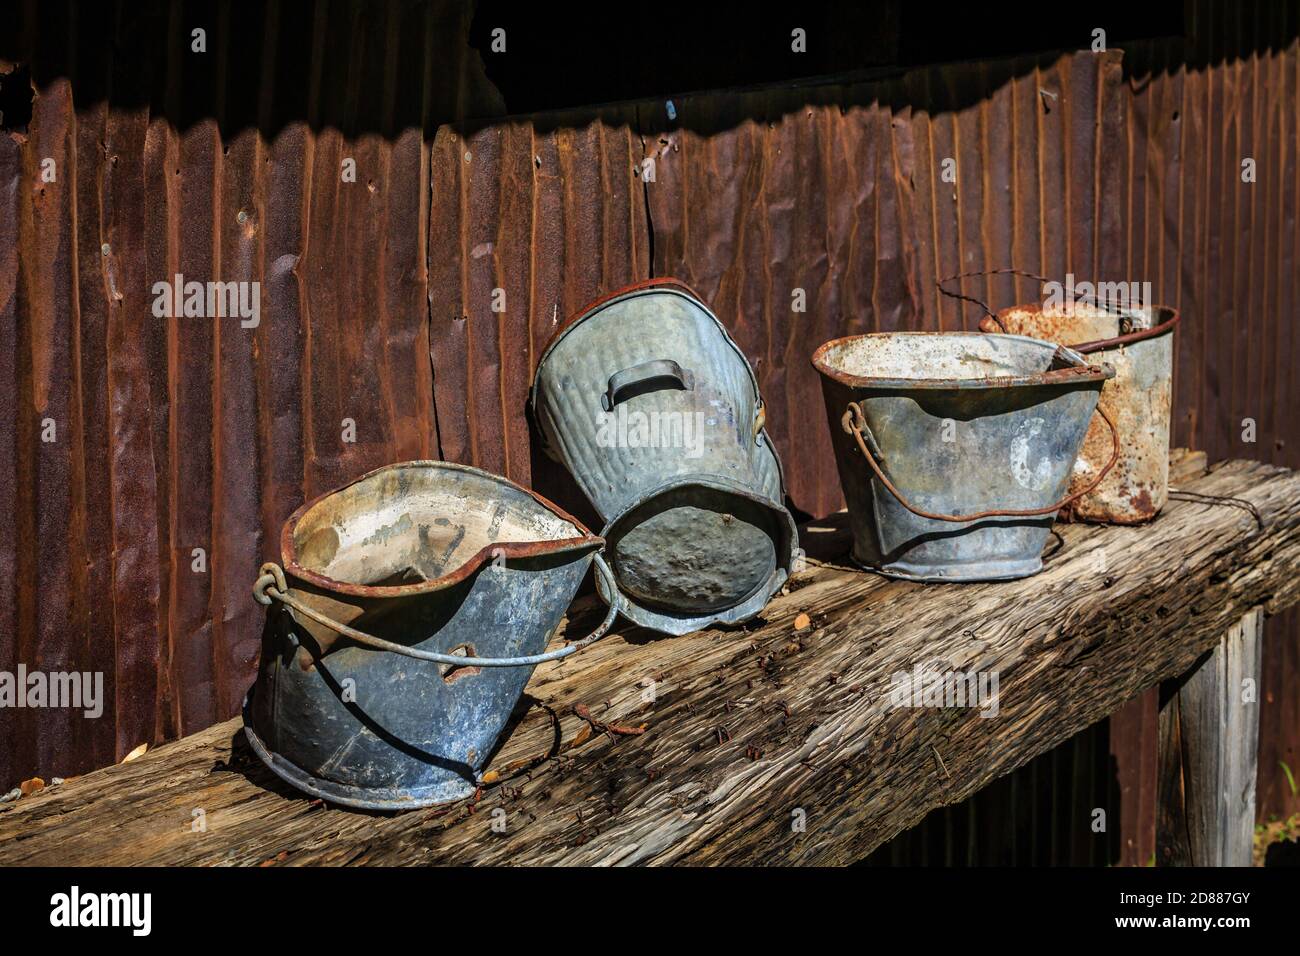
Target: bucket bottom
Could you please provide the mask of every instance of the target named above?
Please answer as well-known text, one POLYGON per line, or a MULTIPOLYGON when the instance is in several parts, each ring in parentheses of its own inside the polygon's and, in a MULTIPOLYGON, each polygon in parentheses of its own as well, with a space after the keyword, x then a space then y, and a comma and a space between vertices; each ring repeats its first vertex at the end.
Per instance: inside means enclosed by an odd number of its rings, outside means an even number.
POLYGON ((426 787, 384 789, 353 787, 316 777, 271 750, 253 729, 250 712, 251 690, 243 703, 243 729, 247 740, 256 755, 276 776, 300 791, 342 806, 375 810, 397 810, 414 809, 452 802, 471 796, 477 790, 477 783, 449 773, 448 778, 426 787))
POLYGON ((865 569, 893 579, 935 583, 969 583, 1013 580, 1032 576, 1043 570, 1042 558, 994 560, 958 565, 928 565, 905 562, 875 563, 858 558, 856 550, 851 556, 854 563, 865 569))
POLYGON ((603 581, 597 580, 598 591, 607 602, 617 601, 621 613, 635 624, 677 636, 715 624, 737 624, 758 615, 788 576, 798 531, 788 510, 776 500, 732 480, 714 475, 677 477, 667 485, 651 491, 605 525, 602 535, 607 541, 619 593, 607 595, 603 581))

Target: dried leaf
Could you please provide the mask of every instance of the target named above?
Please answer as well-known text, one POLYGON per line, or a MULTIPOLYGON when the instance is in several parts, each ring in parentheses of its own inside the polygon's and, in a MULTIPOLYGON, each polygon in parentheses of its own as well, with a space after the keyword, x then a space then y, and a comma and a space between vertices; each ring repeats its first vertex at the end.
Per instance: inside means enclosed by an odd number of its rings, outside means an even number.
POLYGON ((132 750, 122 759, 121 763, 125 763, 130 762, 140 757, 145 754, 148 748, 148 743, 142 743, 132 750))
POLYGON ((36 777, 22 781, 19 788, 24 796, 28 796, 44 788, 46 782, 41 778, 36 777))

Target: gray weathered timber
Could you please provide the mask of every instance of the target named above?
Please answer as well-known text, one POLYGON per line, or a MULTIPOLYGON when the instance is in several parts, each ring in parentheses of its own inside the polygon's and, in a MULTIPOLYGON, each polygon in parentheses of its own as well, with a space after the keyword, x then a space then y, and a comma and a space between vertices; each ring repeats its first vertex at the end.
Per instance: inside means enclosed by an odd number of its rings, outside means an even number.
MULTIPOLYGON (((803 528, 810 564, 748 631, 711 630, 664 640, 642 630, 612 635, 570 660, 540 666, 526 690, 519 718, 490 764, 479 802, 381 817, 325 807, 284 787, 249 754, 234 720, 163 747, 129 764, 102 770, 0 808, 0 864, 147 863, 419 864, 424 863, 845 863, 857 860, 940 805, 956 802, 1107 715, 1149 687, 1185 671, 1252 607, 1272 615, 1300 601, 1300 474, 1258 463, 1233 461, 1182 488, 1248 498, 1268 524, 1263 534, 1242 509, 1174 500, 1147 526, 1058 525, 1064 546, 1049 545, 1045 570, 1034 578, 1002 584, 929 585, 887 580, 847 567, 849 536, 842 516, 803 528), (958 668, 997 668, 1000 675, 1000 716, 985 720, 975 711, 890 708, 889 675, 936 658, 958 668), (579 705, 601 724, 646 730, 640 735, 603 732, 574 711, 579 705), (492 809, 504 808, 507 833, 493 833, 492 809), (191 832, 192 811, 205 810, 206 833, 191 832), (801 808, 807 830, 792 832, 792 814, 801 808), (798 632, 793 623, 805 612, 812 623, 798 632)), ((568 623, 584 633, 604 612, 594 602, 568 623)))
POLYGON ((1258 606, 1247 612, 1187 673, 1162 684, 1159 724, 1157 862, 1162 865, 1211 866, 1251 866, 1254 827, 1263 613, 1258 606))

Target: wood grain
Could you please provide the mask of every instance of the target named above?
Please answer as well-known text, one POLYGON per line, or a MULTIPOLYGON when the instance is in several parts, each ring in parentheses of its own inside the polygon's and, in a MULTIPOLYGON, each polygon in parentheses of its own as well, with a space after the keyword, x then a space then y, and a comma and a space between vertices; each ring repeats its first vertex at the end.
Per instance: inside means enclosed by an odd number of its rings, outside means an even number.
MULTIPOLYGON (((1273 614, 1300 601, 1300 474, 1260 463, 1231 462, 1184 486, 1200 493, 1246 497, 1261 510, 1264 530, 1242 509, 1173 500, 1156 522, 1140 528, 1063 526, 1040 575, 1014 583, 932 586, 886 580, 847 567, 844 521, 813 523, 802 531, 810 565, 748 630, 713 630, 663 640, 640 630, 623 631, 571 659, 538 668, 477 802, 390 816, 329 808, 283 787, 249 755, 236 720, 167 745, 129 764, 101 770, 0 808, 0 864, 417 864, 848 863, 919 820, 932 808, 953 803, 1092 724, 1163 679, 1183 673, 1252 607, 1273 614), (998 716, 986 719, 973 709, 891 707, 890 676, 922 662, 999 675, 998 716), (606 734, 572 711, 583 704, 598 721, 647 727, 643 735, 606 734), (800 613, 811 619, 804 631, 793 628, 800 613)), ((572 627, 586 630, 599 608, 578 608, 572 627)))
POLYGON ((1163 865, 1200 866, 1251 866, 1254 833, 1263 613, 1257 606, 1246 613, 1188 672, 1161 684, 1159 723, 1157 862, 1163 865))

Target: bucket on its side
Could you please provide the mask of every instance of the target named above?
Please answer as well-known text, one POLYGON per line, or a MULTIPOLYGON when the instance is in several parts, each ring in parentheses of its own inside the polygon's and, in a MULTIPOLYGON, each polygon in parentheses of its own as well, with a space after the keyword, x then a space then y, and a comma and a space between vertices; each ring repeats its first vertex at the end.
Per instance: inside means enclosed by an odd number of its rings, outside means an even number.
MULTIPOLYGON (((898 332, 852 336, 823 344, 812 357, 819 372, 853 535, 853 559, 888 576, 924 581, 987 581, 1026 577, 1042 569, 1041 555, 1056 511, 1072 500, 1066 493, 1074 464, 1103 385, 1115 372, 1052 344, 1020 336, 961 333, 898 332)), ((1112 431, 1113 459, 1118 453, 1118 439, 1112 431)))
POLYGON ((544 499, 500 477, 470 467, 437 461, 414 461, 381 468, 298 509, 284 525, 281 541, 283 567, 268 563, 253 590, 259 603, 285 605, 267 618, 259 676, 244 705, 245 730, 254 751, 277 775, 301 790, 339 804, 374 809, 402 809, 450 801, 474 793, 479 775, 537 663, 565 656, 605 634, 616 615, 613 608, 594 634, 556 651, 543 653, 593 560, 600 578, 610 575, 598 553, 604 542, 544 499))
POLYGON ((549 456, 565 466, 602 518, 617 592, 598 583, 602 596, 634 623, 670 634, 683 634, 716 622, 738 623, 756 615, 783 583, 791 566, 798 530, 785 506, 780 463, 764 429, 765 415, 756 380, 746 358, 699 296, 676 280, 658 279, 628 287, 587 306, 558 331, 539 361, 530 401, 549 456))
MULTIPOLYGON (((980 328, 987 332, 1005 332, 1061 343, 1115 369, 1116 377, 1101 395, 1100 408, 1114 422, 1122 438, 1123 450, 1113 470, 1091 491, 1072 502, 1071 516, 1094 522, 1133 524, 1153 519, 1167 501, 1174 330, 1180 316, 1175 309, 1158 305, 1146 310, 1118 311, 1083 302, 1071 301, 1052 308, 1032 304, 1011 307, 981 321, 980 328)), ((1107 460, 1111 443, 1102 421, 1094 420, 1082 447, 1071 481, 1072 493, 1091 483, 1107 460)))

